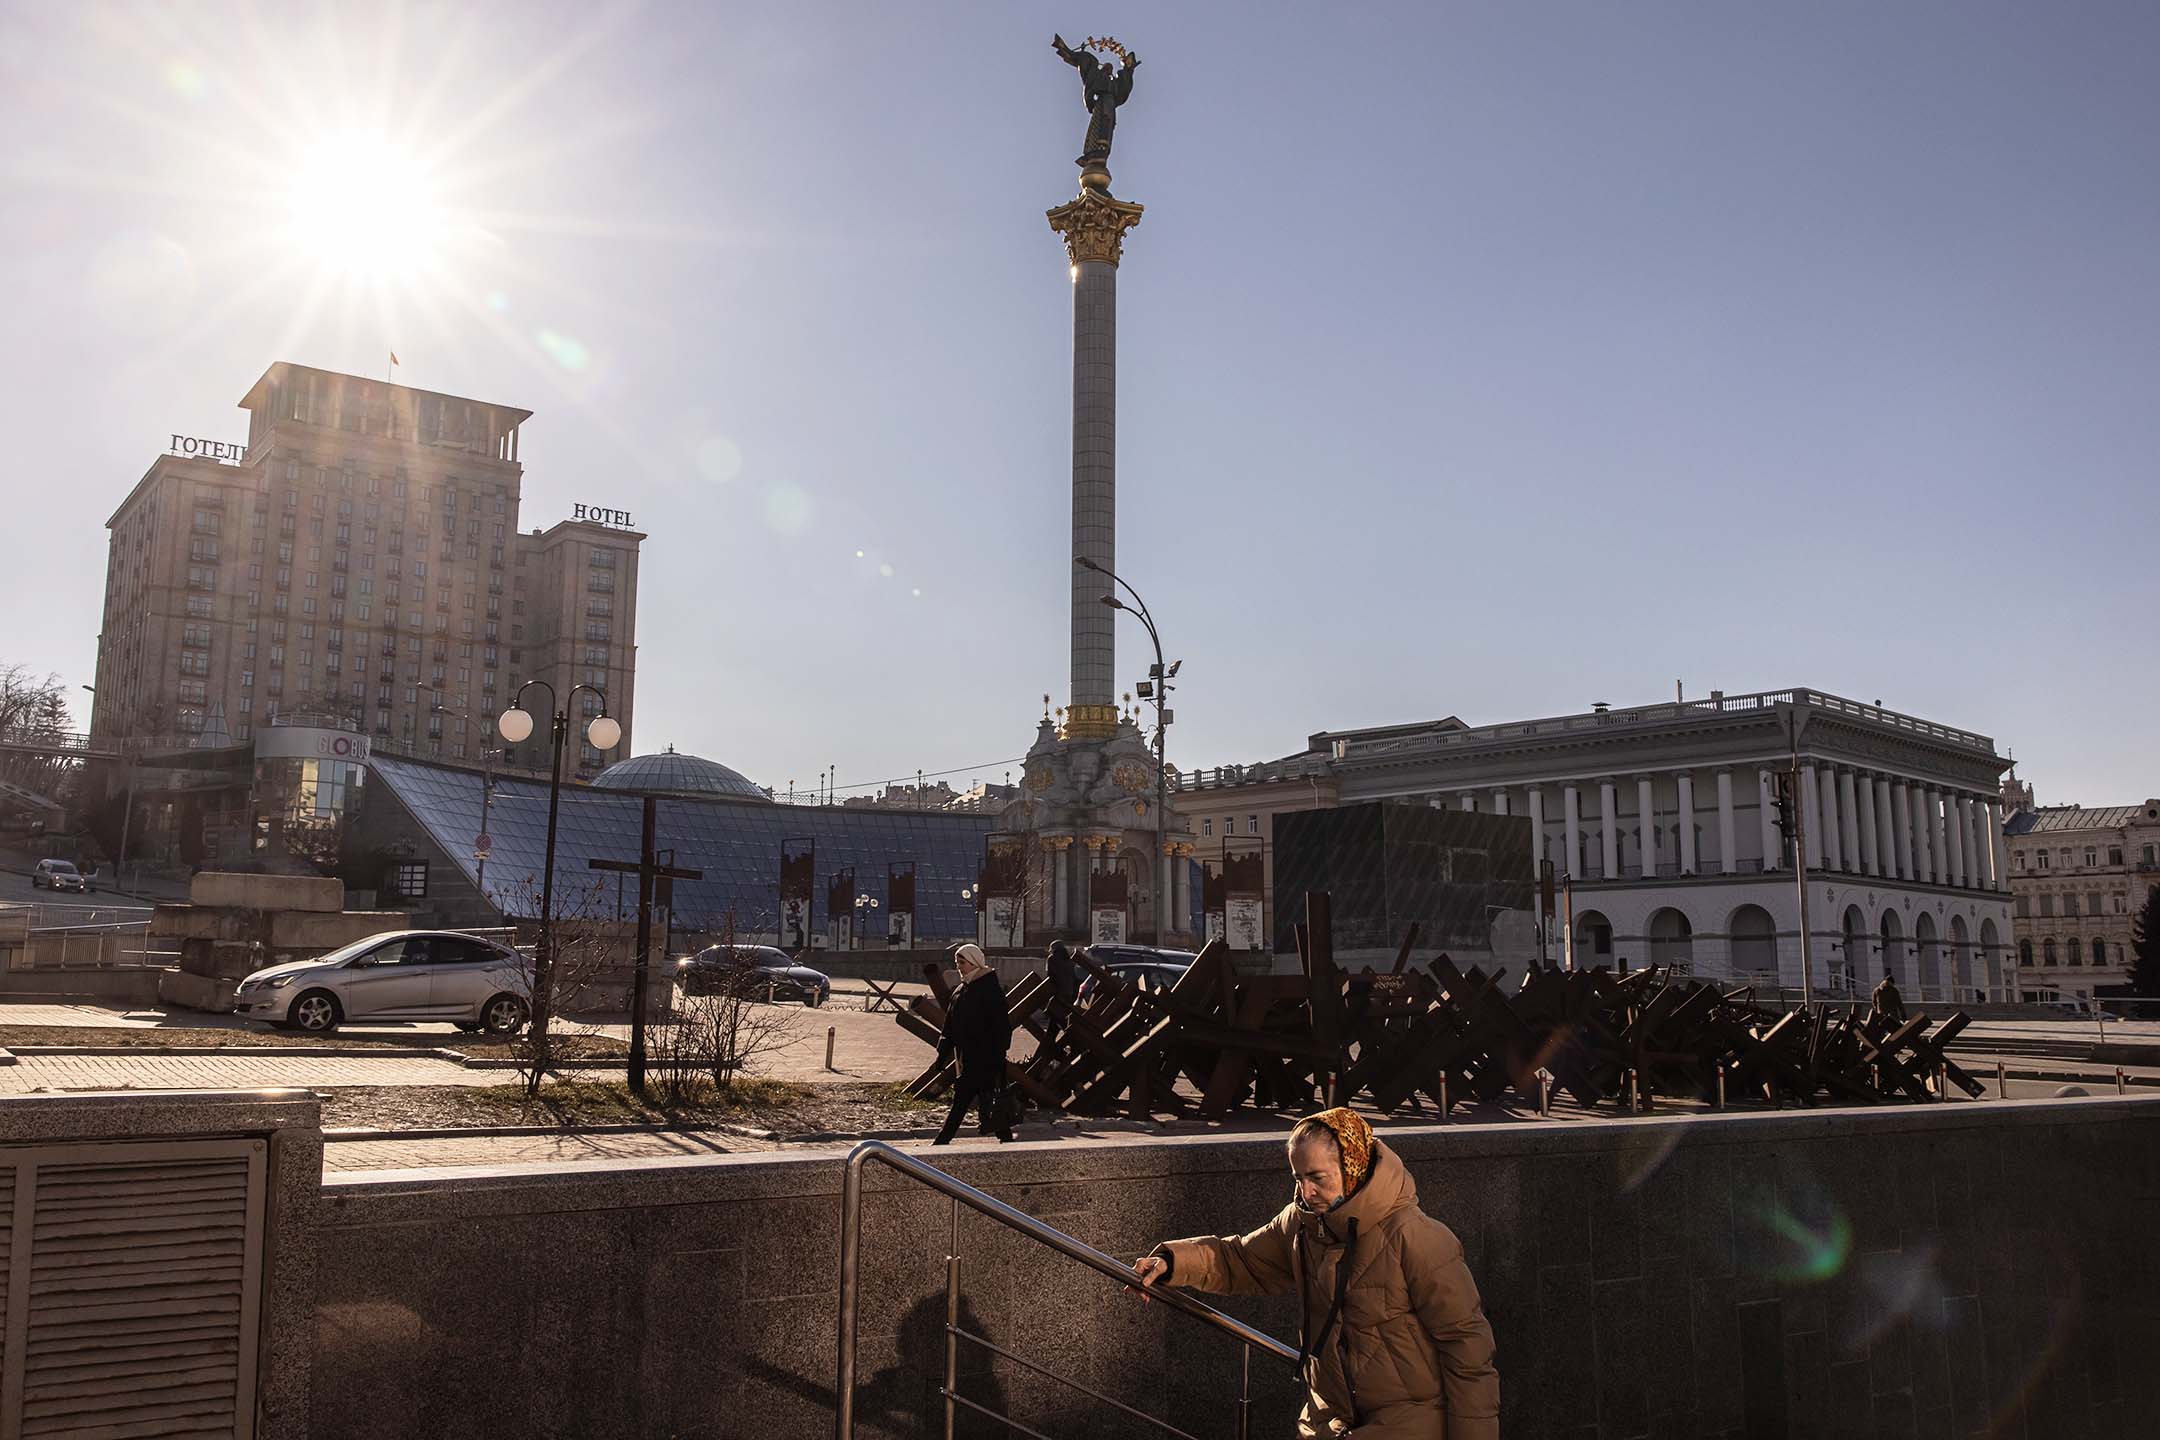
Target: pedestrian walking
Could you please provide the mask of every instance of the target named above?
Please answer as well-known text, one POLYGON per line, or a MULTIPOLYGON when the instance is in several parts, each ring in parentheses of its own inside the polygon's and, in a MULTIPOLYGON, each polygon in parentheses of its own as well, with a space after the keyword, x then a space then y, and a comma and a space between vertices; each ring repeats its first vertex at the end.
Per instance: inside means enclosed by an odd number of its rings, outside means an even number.
POLYGON ((1904 1023, 1907 1017, 1902 996, 1895 983, 1893 971, 1886 969, 1883 979, 1872 992, 1872 1016, 1883 1021, 1893 1029, 1904 1023))
POLYGON ((995 1134, 1002 1143, 1015 1140, 1011 1119, 1005 1112, 1005 1066, 1012 1030, 1005 993, 997 975, 978 945, 962 944, 954 954, 962 981, 952 994, 938 1051, 940 1064, 957 1054, 959 1069, 951 1105, 934 1145, 950 1144, 971 1103, 978 1107, 981 1134, 995 1134))
POLYGON ((1061 940, 1051 943, 1047 952, 1048 973, 1051 989, 1048 1022, 1053 1035, 1062 1034, 1076 1008, 1081 980, 1081 965, 1074 959, 1067 943, 1061 940))
POLYGON ((1418 1208, 1416 1186, 1400 1160, 1355 1112, 1337 1107, 1299 1121, 1288 1142, 1295 1197, 1272 1221, 1243 1237, 1199 1237, 1165 1242, 1135 1264, 1143 1282, 1227 1294, 1298 1294, 1301 1372, 1308 1391, 1298 1430, 1306 1440, 1498 1440, 1499 1389, 1491 1330, 1456 1235, 1418 1208))

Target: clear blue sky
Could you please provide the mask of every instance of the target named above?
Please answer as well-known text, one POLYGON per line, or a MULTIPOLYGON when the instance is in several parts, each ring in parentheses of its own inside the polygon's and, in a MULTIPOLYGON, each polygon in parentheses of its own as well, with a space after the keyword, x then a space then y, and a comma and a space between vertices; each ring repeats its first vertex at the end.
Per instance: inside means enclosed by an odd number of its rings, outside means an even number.
MULTIPOLYGON (((1041 214, 1071 195, 1084 111, 1048 36, 1114 33, 1145 57, 1112 162, 1119 194, 1150 207, 1121 271, 1120 560, 1186 663, 1171 756, 1186 767, 1282 754, 1311 730, 1457 714, 1475 723, 1703 693, 1807 684, 1994 734, 2048 801, 2121 802, 2158 793, 2155 540, 2160 540, 2160 12, 2149 5, 1033 5, 9 5, 0 12, 0 291, 8 302, 0 407, 8 442, 3 656, 91 679, 108 513, 174 432, 243 439, 236 399, 273 359, 379 374, 394 347, 408 383, 525 406, 526 521, 550 524, 577 498, 620 505, 649 529, 640 612, 639 748, 674 742, 780 786, 836 763, 842 784, 1017 757, 1065 676, 1070 303, 1062 253, 1041 214), (429 206, 369 205, 380 265, 325 228, 320 176, 348 164, 338 136, 377 131, 427 177, 429 206)), ((1121 664, 1140 674, 1138 628, 1121 632, 1121 664)))

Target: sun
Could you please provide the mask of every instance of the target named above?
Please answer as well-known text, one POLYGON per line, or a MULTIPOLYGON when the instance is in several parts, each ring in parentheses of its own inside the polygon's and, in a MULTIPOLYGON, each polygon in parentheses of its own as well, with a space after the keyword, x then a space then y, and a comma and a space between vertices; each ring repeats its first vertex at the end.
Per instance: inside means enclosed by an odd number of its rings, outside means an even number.
POLYGON ((353 130, 323 136, 299 152, 287 198, 288 236, 303 261, 310 259, 332 273, 362 281, 410 280, 439 266, 449 221, 430 168, 417 156, 378 131, 353 130))

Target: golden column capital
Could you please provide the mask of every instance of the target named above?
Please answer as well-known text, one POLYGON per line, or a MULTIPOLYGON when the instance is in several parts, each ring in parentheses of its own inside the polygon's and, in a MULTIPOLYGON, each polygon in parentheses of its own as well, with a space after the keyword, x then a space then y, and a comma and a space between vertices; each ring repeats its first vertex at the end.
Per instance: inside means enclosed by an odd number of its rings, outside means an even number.
POLYGON ((1116 266, 1121 258, 1123 240, 1126 232, 1139 223, 1145 207, 1141 204, 1117 200, 1092 189, 1084 189, 1078 198, 1046 212, 1050 227, 1064 239, 1071 263, 1100 262, 1116 266))
POLYGON ((1109 739, 1115 736, 1117 729, 1117 711, 1114 705, 1076 704, 1065 707, 1063 724, 1059 732, 1062 739, 1109 739))

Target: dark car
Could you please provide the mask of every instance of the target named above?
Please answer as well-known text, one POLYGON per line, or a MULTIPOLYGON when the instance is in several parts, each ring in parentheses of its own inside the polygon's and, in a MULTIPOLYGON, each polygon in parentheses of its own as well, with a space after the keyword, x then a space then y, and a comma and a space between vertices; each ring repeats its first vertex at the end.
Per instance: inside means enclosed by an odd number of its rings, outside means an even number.
MULTIPOLYGON (((1195 953, 1135 945, 1095 945, 1087 948, 1087 955, 1114 976, 1149 990, 1168 990, 1183 976, 1197 957, 1195 953)), ((1089 974, 1083 979, 1079 998, 1084 1004, 1098 987, 1095 975, 1089 974)))
POLYGON ((720 990, 734 977, 741 976, 751 988, 751 994, 774 1000, 798 1000, 808 1006, 822 1006, 830 997, 831 982, 826 974, 794 962, 786 953, 774 947, 713 945, 681 960, 677 966, 677 979, 685 995, 710 994, 720 990))

